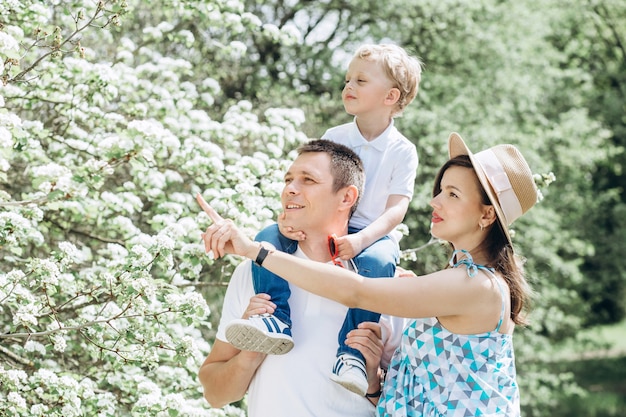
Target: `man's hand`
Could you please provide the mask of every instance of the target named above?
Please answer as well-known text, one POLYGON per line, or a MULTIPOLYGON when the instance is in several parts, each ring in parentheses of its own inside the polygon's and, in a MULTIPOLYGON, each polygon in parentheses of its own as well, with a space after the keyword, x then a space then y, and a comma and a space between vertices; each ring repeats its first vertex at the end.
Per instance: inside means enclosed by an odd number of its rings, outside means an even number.
POLYGON ((259 248, 259 244, 252 241, 241 232, 230 219, 224 219, 204 200, 202 196, 198 193, 195 198, 203 210, 209 217, 212 220, 213 224, 207 228, 206 232, 201 235, 204 242, 206 253, 213 252, 215 258, 219 258, 227 254, 235 254, 252 258, 258 253, 259 248))
POLYGON ((276 308, 276 305, 270 301, 271 297, 267 294, 263 293, 259 293, 250 298, 250 302, 242 317, 244 319, 248 319, 250 316, 263 314, 266 313, 273 314, 276 308))
POLYGON ((362 353, 366 362, 366 370, 369 388, 367 392, 376 392, 380 386, 380 380, 379 371, 381 358, 384 350, 384 346, 382 340, 382 329, 380 324, 375 322, 363 322, 358 325, 358 328, 349 332, 346 339, 346 343, 349 347, 354 348, 362 353))

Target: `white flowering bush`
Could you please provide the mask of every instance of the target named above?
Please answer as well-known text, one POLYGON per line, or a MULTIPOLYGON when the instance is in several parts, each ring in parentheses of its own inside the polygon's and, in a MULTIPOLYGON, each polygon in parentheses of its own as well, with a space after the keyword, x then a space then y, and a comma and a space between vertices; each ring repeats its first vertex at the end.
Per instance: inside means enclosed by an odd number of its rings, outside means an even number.
POLYGON ((170 1, 156 7, 148 1, 4 1, 0 5, 0 206, 0 386, 0 416, 240 416, 244 413, 233 405, 216 411, 205 404, 196 374, 209 349, 210 309, 206 299, 206 284, 226 282, 234 260, 215 262, 204 255, 199 234, 210 222, 195 204, 194 195, 199 192, 216 207, 253 233, 274 219, 287 153, 307 138, 299 129, 305 118, 301 110, 272 108, 260 112, 244 98, 230 102, 223 97, 220 79, 228 75, 229 65, 248 53, 244 32, 287 44, 299 41, 292 29, 282 31, 245 11, 242 1, 170 1))

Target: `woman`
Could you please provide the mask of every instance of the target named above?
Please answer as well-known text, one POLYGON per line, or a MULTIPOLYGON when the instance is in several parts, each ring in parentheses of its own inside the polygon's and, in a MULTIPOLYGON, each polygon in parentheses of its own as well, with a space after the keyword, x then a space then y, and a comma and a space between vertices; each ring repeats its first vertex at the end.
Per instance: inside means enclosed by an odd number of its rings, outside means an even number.
POLYGON ((518 150, 511 145, 498 145, 474 155, 456 132, 449 137, 449 159, 440 170, 435 181, 432 201, 432 235, 451 244, 453 252, 449 268, 423 276, 392 280, 369 280, 344 269, 295 258, 248 239, 228 220, 223 219, 200 198, 200 203, 214 222, 203 236, 206 252, 212 251, 217 258, 231 252, 245 256, 303 289, 334 300, 353 308, 361 308, 392 315, 413 318, 404 331, 402 342, 390 364, 378 405, 379 415, 385 416, 519 416, 520 410, 512 341, 512 335, 515 325, 524 323, 523 311, 530 291, 512 247, 508 226, 536 203, 538 195, 530 168, 518 150))

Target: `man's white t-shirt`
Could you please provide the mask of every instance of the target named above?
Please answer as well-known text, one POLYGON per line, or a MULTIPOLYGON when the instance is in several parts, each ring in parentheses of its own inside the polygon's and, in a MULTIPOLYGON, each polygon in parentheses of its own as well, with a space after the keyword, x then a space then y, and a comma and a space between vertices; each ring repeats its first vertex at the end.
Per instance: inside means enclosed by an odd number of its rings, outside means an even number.
MULTIPOLYGON (((338 343, 337 336, 348 308, 336 302, 307 292, 290 284, 291 293, 290 302, 294 348, 286 355, 268 355, 257 371, 248 388, 248 417, 362 417, 375 415, 375 408, 369 400, 347 390, 329 379, 335 359, 338 343)), ((220 340, 226 342, 224 327, 232 320, 241 318, 255 292, 253 287, 250 261, 245 261, 236 268, 226 292, 221 318, 216 337, 220 340)), ((387 366, 394 350, 399 344, 405 320, 382 315, 380 322, 385 350, 381 363, 387 366)), ((299 248, 293 255, 303 258, 307 258, 299 248)))
MULTIPOLYGON (((328 129, 321 138, 342 144, 352 149, 362 160, 366 176, 364 191, 356 210, 350 220, 350 226, 360 229, 365 228, 375 220, 384 212, 388 197, 392 195, 402 195, 412 199, 419 160, 416 147, 396 129, 393 120, 388 127, 382 134, 372 141, 365 139, 359 130, 355 121, 328 129)), ((395 240, 399 240, 399 236, 392 235, 395 240)))

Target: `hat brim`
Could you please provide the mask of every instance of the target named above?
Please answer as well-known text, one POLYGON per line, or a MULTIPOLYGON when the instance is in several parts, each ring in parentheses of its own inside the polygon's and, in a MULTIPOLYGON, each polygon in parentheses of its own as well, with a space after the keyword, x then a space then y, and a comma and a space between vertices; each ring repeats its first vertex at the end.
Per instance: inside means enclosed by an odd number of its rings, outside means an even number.
POLYGON ((494 208, 500 225, 510 245, 512 246, 512 241, 504 213, 501 208, 497 196, 489 182, 481 166, 458 133, 450 133, 448 146, 449 150, 449 157, 453 158, 460 155, 467 155, 470 159, 480 183, 485 191, 494 208))

